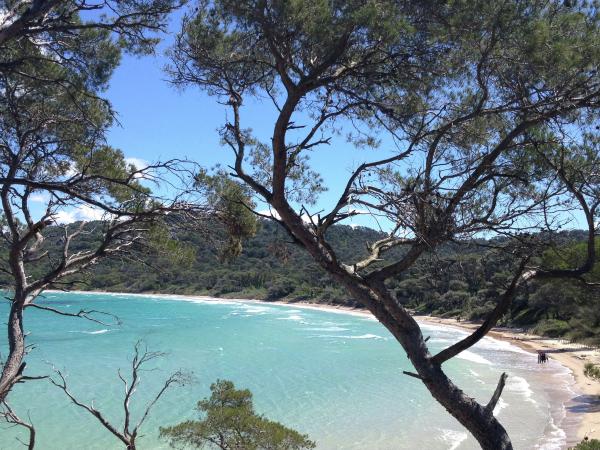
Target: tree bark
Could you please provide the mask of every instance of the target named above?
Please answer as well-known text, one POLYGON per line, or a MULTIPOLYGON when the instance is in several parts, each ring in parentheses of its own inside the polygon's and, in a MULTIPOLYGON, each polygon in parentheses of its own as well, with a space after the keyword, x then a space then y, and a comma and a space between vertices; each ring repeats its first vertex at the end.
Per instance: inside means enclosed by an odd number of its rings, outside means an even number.
POLYGON ((23 326, 23 311, 26 298, 20 295, 16 295, 12 303, 8 320, 8 334, 9 352, 0 376, 0 401, 4 401, 9 392, 20 378, 24 368, 25 344, 25 338, 23 326))
POLYGON ((488 409, 467 395, 452 382, 443 371, 441 365, 436 363, 428 350, 417 322, 410 316, 397 320, 384 304, 390 302, 382 298, 380 293, 381 287, 374 289, 367 285, 362 286, 354 280, 342 274, 338 274, 335 278, 344 285, 349 292, 366 306, 374 315, 392 334, 405 350, 419 377, 434 398, 473 435, 484 450, 512 450, 511 441, 505 429, 493 414, 493 410, 488 409))

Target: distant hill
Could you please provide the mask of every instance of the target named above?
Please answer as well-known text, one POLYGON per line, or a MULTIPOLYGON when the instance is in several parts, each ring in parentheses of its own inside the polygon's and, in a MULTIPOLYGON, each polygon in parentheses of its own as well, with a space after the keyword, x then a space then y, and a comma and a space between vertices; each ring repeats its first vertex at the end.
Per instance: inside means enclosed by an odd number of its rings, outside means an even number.
MULTIPOLYGON (((195 249, 195 258, 184 265, 176 265, 166 256, 146 255, 136 259, 117 259, 102 261, 73 286, 78 289, 136 293, 153 292, 180 294, 199 294, 220 297, 297 301, 360 306, 322 270, 311 259, 304 250, 290 243, 290 237, 275 222, 263 221, 256 236, 245 242, 242 254, 232 261, 221 261, 217 246, 203 233, 181 232, 175 237, 183 247, 195 249)), ((437 315, 476 319, 481 318, 495 306, 495 302, 504 285, 511 275, 512 260, 507 255, 490 249, 487 241, 445 245, 432 254, 423 256, 408 272, 389 282, 399 302, 417 311, 437 315)), ((600 296, 597 291, 583 290, 577 285, 562 281, 530 284, 515 300, 510 314, 505 320, 506 324, 530 327, 541 333, 552 335, 566 335, 579 340, 600 340, 600 310, 597 306, 600 296)), ((344 262, 356 261, 366 254, 366 244, 382 237, 381 233, 369 228, 338 225, 331 228, 328 238, 344 262)), ((560 248, 577 248, 586 237, 583 230, 559 233, 552 238, 560 248)), ((84 249, 96 239, 92 233, 74 249, 84 249)), ((0 274, 0 283, 10 288, 10 278, 0 274)), ((593 276, 600 278, 598 267, 593 276)))

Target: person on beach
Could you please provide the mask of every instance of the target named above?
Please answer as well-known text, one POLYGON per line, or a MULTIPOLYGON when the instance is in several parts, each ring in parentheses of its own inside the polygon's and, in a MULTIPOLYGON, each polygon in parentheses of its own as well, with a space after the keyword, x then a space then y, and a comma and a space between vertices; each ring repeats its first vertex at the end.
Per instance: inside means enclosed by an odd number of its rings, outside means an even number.
POLYGON ((545 351, 538 350, 538 364, 542 364, 547 362, 547 356, 545 351))

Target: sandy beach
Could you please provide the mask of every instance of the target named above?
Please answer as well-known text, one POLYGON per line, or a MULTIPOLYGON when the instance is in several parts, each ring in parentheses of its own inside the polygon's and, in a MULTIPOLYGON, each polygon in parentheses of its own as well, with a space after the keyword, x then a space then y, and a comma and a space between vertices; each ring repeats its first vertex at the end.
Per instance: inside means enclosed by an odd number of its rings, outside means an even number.
MULTIPOLYGON (((567 444, 572 445, 586 437, 600 439, 600 383, 589 379, 584 374, 584 367, 587 362, 600 363, 600 351, 573 344, 557 339, 552 339, 525 333, 516 329, 504 328, 494 328, 487 336, 508 342, 532 353, 532 361, 537 360, 536 352, 542 350, 546 352, 548 356, 570 370, 574 378, 574 387, 575 395, 566 405, 567 418, 566 422, 571 425, 564 428, 567 435, 567 444)), ((238 301, 290 305, 299 308, 322 310, 344 314, 371 316, 370 312, 364 309, 300 302, 265 302, 260 300, 236 298, 221 299, 202 295, 180 295, 156 293, 133 294, 121 293, 125 295, 158 296, 184 300, 238 301)), ((415 319, 420 322, 453 327, 469 331, 478 327, 477 323, 468 322, 423 315, 414 315, 415 319)), ((93 292, 87 291, 71 291, 84 294, 93 292)), ((108 294, 118 294, 120 293, 106 292, 108 294)))
MULTIPOLYGON (((528 351, 535 352, 542 350, 550 357, 569 369, 574 376, 577 395, 566 405, 568 414, 579 421, 576 438, 580 440, 586 437, 600 439, 600 383, 589 379, 584 374, 585 364, 589 362, 600 364, 600 354, 598 350, 588 348, 579 344, 573 344, 557 339, 547 338, 505 328, 495 328, 488 335, 494 338, 507 341, 528 351)), ((454 319, 445 319, 428 316, 416 316, 416 320, 471 330, 477 328, 478 323, 458 322, 454 319)), ((569 436, 569 441, 573 440, 574 436, 569 436)))

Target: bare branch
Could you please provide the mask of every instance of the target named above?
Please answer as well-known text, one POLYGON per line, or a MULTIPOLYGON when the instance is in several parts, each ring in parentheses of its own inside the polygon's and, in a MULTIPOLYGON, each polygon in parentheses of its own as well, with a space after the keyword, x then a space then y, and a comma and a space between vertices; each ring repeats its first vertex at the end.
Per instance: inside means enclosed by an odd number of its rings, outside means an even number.
POLYGON ((142 341, 138 341, 134 347, 134 354, 131 364, 130 380, 127 380, 118 370, 118 377, 124 385, 124 397, 123 401, 124 415, 122 432, 105 417, 102 412, 94 408, 93 404, 89 405, 80 401, 68 390, 66 378, 61 371, 55 368, 54 371, 57 378, 50 378, 51 383, 62 390, 74 404, 87 411, 97 419, 103 427, 116 437, 130 450, 136 450, 136 439, 142 426, 154 407, 166 392, 173 386, 182 386, 192 381, 191 375, 181 371, 177 371, 167 378, 159 390, 146 405, 140 418, 134 428, 130 430, 131 416, 130 402, 140 383, 140 373, 148 362, 164 356, 163 352, 150 352, 142 341))
POLYGON ((9 405, 6 401, 3 401, 0 406, 1 406, 2 410, 0 410, 0 418, 6 422, 6 423, 15 425, 26 429, 28 434, 29 438, 27 442, 22 442, 19 438, 18 440, 29 450, 33 450, 35 446, 36 438, 36 432, 34 427, 32 423, 31 424, 31 419, 27 422, 20 418, 9 405))
POLYGON ((488 403, 485 408, 486 412, 491 415, 493 412, 500 398, 505 385, 506 379, 509 377, 506 373, 502 373, 497 386, 492 397, 488 403))
POLYGON ((498 321, 508 310, 518 288, 525 282, 535 276, 535 271, 526 271, 526 265, 529 259, 525 258, 521 263, 512 279, 510 284, 503 294, 499 299, 497 304, 493 311, 488 315, 482 325, 480 326, 472 333, 458 342, 440 352, 432 358, 432 362, 439 365, 452 358, 475 344, 480 340, 496 325, 498 321))
POLYGON ((42 306, 38 304, 34 303, 28 303, 24 306, 27 308, 33 308, 51 312, 62 316, 83 318, 92 322, 107 326, 121 325, 122 321, 116 315, 109 313, 101 311, 95 310, 89 310, 81 309, 76 313, 72 313, 64 311, 59 310, 48 306, 42 306), (94 314, 107 316, 113 318, 115 322, 105 322, 101 320, 97 319, 93 317, 94 314))

